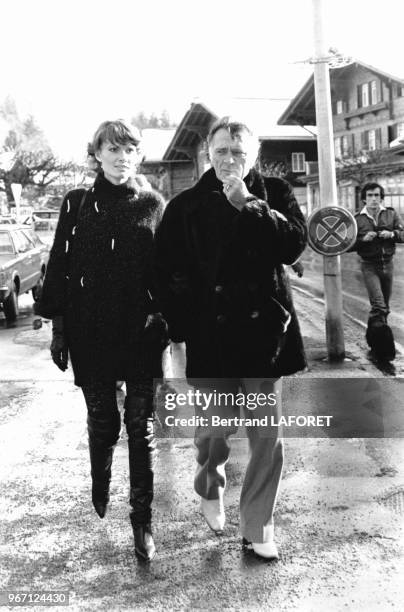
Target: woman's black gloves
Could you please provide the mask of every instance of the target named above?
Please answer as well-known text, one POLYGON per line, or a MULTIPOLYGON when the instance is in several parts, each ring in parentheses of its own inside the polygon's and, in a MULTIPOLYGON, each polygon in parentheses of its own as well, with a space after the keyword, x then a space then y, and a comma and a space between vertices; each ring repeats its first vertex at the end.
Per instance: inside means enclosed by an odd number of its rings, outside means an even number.
POLYGON ((169 345, 170 341, 168 334, 168 327, 166 322, 161 313, 154 313, 148 315, 145 327, 144 334, 147 343, 150 348, 154 348, 158 351, 162 351, 169 345))
POLYGON ((52 338, 50 350, 53 361, 61 371, 65 371, 68 366, 68 349, 64 331, 63 316, 57 316, 52 319, 52 338))

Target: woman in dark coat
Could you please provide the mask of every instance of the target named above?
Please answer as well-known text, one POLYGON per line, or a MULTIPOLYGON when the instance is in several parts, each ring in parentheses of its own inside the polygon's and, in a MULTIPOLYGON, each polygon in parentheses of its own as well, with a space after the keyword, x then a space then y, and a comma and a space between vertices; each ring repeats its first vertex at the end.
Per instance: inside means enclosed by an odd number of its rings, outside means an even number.
POLYGON ((151 191, 140 190, 135 179, 136 168, 140 160, 140 135, 121 120, 103 122, 95 133, 92 148, 101 168, 93 185, 88 191, 77 189, 69 192, 64 199, 46 274, 38 313, 53 320, 52 359, 61 370, 66 370, 69 353, 76 384, 82 388, 88 411, 88 425, 92 483, 92 499, 96 512, 103 519, 108 502, 113 451, 119 437, 121 423, 116 398, 116 380, 126 381, 125 418, 129 449, 131 522, 133 526, 136 552, 149 560, 155 552, 151 531, 151 504, 153 496, 153 458, 155 446, 153 431, 153 377, 160 376, 161 351, 164 343, 158 332, 164 331, 164 323, 156 312, 150 284, 150 261, 155 231, 163 214, 163 202, 159 195, 151 191))
MULTIPOLYGON (((306 364, 302 340, 284 264, 294 264, 306 246, 306 224, 289 184, 280 179, 263 177, 252 168, 257 150, 257 142, 246 125, 224 117, 213 125, 208 136, 209 153, 212 166, 193 187, 176 196, 167 207, 156 237, 156 273, 163 313, 169 325, 169 334, 172 340, 186 343, 186 372, 188 380, 194 387, 234 393, 241 388, 245 395, 261 393, 278 397, 276 410, 280 411, 281 376, 302 370, 306 364)), ((282 443, 277 432, 260 431, 250 424, 247 428, 251 452, 240 499, 241 530, 245 543, 262 557, 275 559, 278 555, 273 536, 273 514, 283 463, 282 443)), ((225 522, 223 495, 226 481, 224 468, 230 453, 228 438, 236 430, 230 426, 222 428, 198 426, 196 430, 197 464, 194 486, 201 499, 201 510, 210 528, 220 534, 225 522)), ((237 417, 237 403, 229 407, 220 405, 207 423, 214 423, 213 417, 237 417)), ((197 416, 208 417, 208 412, 197 409, 197 416)), ((269 414, 268 406, 261 409, 263 418, 269 414)))

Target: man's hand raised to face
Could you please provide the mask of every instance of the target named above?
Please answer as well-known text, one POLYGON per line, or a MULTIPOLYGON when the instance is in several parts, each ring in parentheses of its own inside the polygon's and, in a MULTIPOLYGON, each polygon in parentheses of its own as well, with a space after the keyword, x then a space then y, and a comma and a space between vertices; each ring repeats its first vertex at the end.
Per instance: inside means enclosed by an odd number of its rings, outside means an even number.
POLYGON ((237 176, 230 174, 223 182, 223 190, 225 195, 228 200, 233 206, 239 210, 242 209, 246 202, 246 198, 251 197, 252 194, 249 193, 247 188, 243 180, 237 176))

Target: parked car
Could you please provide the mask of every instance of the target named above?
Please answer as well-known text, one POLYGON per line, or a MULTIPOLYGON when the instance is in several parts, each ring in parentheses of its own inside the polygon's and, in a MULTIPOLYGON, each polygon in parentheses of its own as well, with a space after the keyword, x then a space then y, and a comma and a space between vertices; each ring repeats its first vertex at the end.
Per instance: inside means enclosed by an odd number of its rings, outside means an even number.
POLYGON ((50 246, 52 245, 55 231, 57 225, 60 212, 59 210, 51 209, 43 209, 39 210, 35 210, 23 220, 23 224, 30 227, 38 232, 43 242, 50 246))
POLYGON ((41 289, 49 257, 49 248, 32 229, 21 225, 7 224, 0 224, 0 299, 6 319, 13 322, 18 316, 18 295, 32 290, 34 300, 39 299, 41 289))
POLYGON ((7 215, 5 216, 0 216, 0 224, 17 224, 17 222, 15 218, 11 216, 7 215))
POLYGON ((60 212, 59 210, 51 209, 42 209, 38 210, 35 210, 23 220, 23 225, 33 225, 33 227, 36 231, 41 230, 54 230, 56 227, 60 212))

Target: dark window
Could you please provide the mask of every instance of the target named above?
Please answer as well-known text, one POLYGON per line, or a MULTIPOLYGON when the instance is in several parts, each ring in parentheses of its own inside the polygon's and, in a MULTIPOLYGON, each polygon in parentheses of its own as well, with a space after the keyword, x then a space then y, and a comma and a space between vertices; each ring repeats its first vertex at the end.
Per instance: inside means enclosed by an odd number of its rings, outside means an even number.
POLYGON ((388 137, 389 143, 397 138, 397 124, 393 125, 388 126, 388 137))

